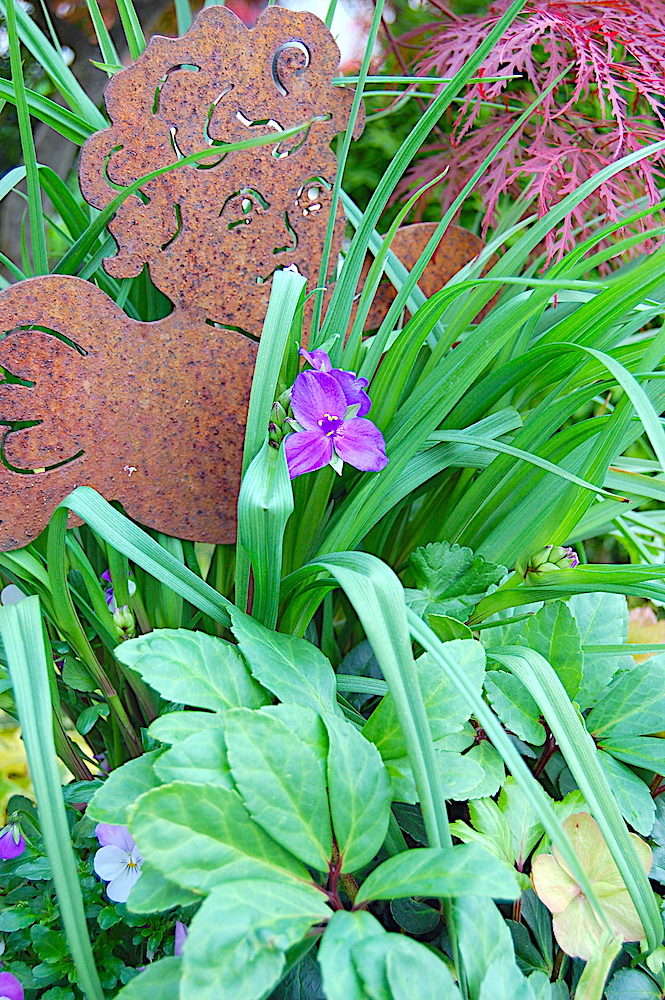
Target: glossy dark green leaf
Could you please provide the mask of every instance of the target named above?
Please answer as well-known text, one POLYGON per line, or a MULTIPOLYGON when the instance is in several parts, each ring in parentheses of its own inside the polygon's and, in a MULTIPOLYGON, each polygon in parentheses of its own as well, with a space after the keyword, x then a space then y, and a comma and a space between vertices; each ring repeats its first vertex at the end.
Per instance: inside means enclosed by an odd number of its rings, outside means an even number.
POLYGON ((638 736, 634 737, 626 736, 606 738, 598 746, 617 759, 627 764, 662 774, 665 773, 665 739, 658 737, 638 736))
POLYGON ((217 887, 206 900, 192 921, 184 948, 180 1000, 255 1000, 266 995, 272 986, 278 982, 285 963, 285 952, 302 939, 312 926, 326 920, 331 914, 324 893, 311 885, 288 885, 265 880, 242 879, 217 887))
POLYGON ((324 719, 329 739, 327 770, 328 794, 335 838, 342 860, 342 872, 352 872, 370 862, 382 845, 388 829, 392 791, 387 771, 375 746, 363 737, 351 723, 326 715, 324 719))
POLYGON ((224 640, 199 632, 182 629, 160 629, 121 644, 115 650, 116 657, 125 665, 133 669, 165 698, 175 702, 218 711, 240 706, 257 707, 269 703, 270 697, 253 678, 237 648, 224 640))
POLYGON ((337 704, 335 675, 330 662, 317 647, 303 639, 271 631, 241 612, 235 610, 232 614, 232 630, 255 678, 281 701, 309 707, 318 712, 327 712, 342 715, 337 704))
POLYGON ((605 995, 607 1000, 661 1000, 663 993, 661 989, 651 977, 640 970, 623 968, 617 971, 612 977, 606 988, 605 995))
POLYGON ((130 828, 145 859, 170 879, 185 887, 206 892, 224 881, 236 878, 255 877, 260 873, 267 879, 291 881, 300 879, 309 880, 308 872, 295 858, 272 839, 251 818, 238 794, 222 787, 175 782, 150 791, 141 797, 131 817, 130 828))
POLYGON ((520 894, 517 882, 506 866, 477 844, 462 844, 450 848, 440 849, 420 848, 394 855, 374 870, 360 887, 356 901, 402 898, 407 896, 434 897, 454 897, 468 895, 477 895, 505 899, 514 899, 520 894))
POLYGON ((146 969, 130 981, 117 995, 118 1000, 157 1000, 179 1000, 182 959, 178 957, 165 957, 148 965, 146 969))
POLYGON ((491 705, 507 729, 525 742, 538 746, 544 742, 545 730, 539 721, 541 713, 536 703, 522 683, 513 675, 503 671, 488 671, 485 680, 485 689, 491 705))
POLYGON ((598 757, 607 774, 610 786, 624 819, 639 833, 645 836, 649 834, 653 825, 655 814, 655 805, 648 786, 628 767, 604 752, 599 750, 598 757))
POLYGON ((661 731, 665 715, 665 653, 651 657, 631 670, 618 676, 604 693, 602 698, 588 716, 586 722, 587 730, 596 737, 637 736, 661 731))
POLYGON ((162 783, 153 769, 161 751, 152 751, 130 761, 113 771, 94 795, 88 805, 87 816, 97 822, 119 825, 127 825, 129 811, 139 796, 162 783))
POLYGON ((438 925, 441 919, 441 913, 431 906, 411 897, 394 899, 390 903, 390 910, 397 923, 411 935, 421 935, 433 931, 438 925))
POLYGON ((332 832, 326 787, 327 735, 320 717, 311 709, 293 705, 280 705, 257 711, 237 709, 227 712, 225 729, 228 758, 235 783, 252 818, 278 842, 306 863, 322 871, 328 871, 332 850, 332 832))

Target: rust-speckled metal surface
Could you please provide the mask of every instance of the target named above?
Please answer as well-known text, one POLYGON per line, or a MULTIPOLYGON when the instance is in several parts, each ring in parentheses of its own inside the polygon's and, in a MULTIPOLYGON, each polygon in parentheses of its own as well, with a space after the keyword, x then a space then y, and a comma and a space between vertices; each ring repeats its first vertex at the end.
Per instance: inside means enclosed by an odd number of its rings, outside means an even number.
MULTIPOLYGON (((465 265, 481 252, 484 244, 481 239, 462 227, 451 225, 448 229, 420 279, 419 286, 428 298, 438 291, 465 265)), ((400 227, 393 238, 391 248, 408 270, 414 266, 437 226, 436 222, 423 222, 400 227)), ((395 290, 388 278, 384 276, 376 294, 365 324, 365 330, 378 329, 396 295, 395 290)), ((369 258, 363 267, 362 280, 367 276, 371 263, 369 258)))
MULTIPOLYGON (((6 377, 0 384, 0 422, 4 427, 0 473, 0 551, 23 546, 43 530, 57 504, 77 485, 91 485, 108 499, 120 501, 128 515, 169 535, 224 544, 235 540, 237 496, 248 399, 257 346, 275 269, 294 264, 315 288, 336 168, 329 141, 347 125, 352 95, 331 85, 340 55, 327 27, 313 15, 272 7, 263 12, 252 31, 224 6, 204 8, 183 39, 154 38, 134 65, 112 77, 105 96, 112 127, 89 138, 81 154, 80 180, 85 199, 100 209, 130 183, 193 152, 302 123, 310 124, 290 141, 210 157, 149 182, 126 200, 110 226, 119 253, 105 262, 107 273, 120 278, 138 275, 147 263, 152 280, 175 304, 171 316, 154 323, 132 321, 101 289, 76 277, 54 275, 26 280, 1 292, 0 362, 6 377)), ((340 211, 331 261, 336 260, 344 229, 340 211)))

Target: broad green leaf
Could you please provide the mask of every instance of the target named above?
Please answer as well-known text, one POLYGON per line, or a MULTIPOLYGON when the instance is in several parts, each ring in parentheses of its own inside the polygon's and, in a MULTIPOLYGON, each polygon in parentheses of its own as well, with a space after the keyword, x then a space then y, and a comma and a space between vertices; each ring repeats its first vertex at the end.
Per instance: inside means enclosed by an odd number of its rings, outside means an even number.
POLYGON ((277 841, 303 861, 321 871, 327 872, 332 854, 332 832, 326 785, 327 736, 321 718, 312 710, 301 706, 283 705, 260 710, 236 709, 227 713, 225 730, 228 758, 236 785, 253 820, 261 826, 277 841))
MULTIPOLYGON (((480 786, 485 779, 485 773, 481 766, 467 754, 436 749, 435 758, 438 769, 442 793, 447 800, 465 800, 469 792, 480 786)), ((416 803, 418 798, 412 771, 408 757, 386 760, 386 765, 393 784, 393 800, 402 802, 416 803)))
POLYGON ((153 768, 162 751, 152 751, 130 761, 113 771, 88 804, 86 815, 96 822, 108 823, 118 825, 127 825, 129 812, 140 795, 162 784, 153 768))
MULTIPOLYGON (((591 592, 572 596, 567 603, 576 620, 583 646, 622 644, 626 642, 628 625, 628 609, 625 597, 619 594, 591 592)), ((627 656, 595 656, 584 651, 583 676, 576 700, 582 709, 593 705, 603 689, 608 685, 617 670, 630 668, 632 664, 627 656)))
POLYGON ((620 810, 624 818, 637 832, 645 836, 649 834, 653 826, 655 814, 655 804, 648 787, 634 772, 611 756, 599 750, 598 755, 601 764, 606 771, 611 788, 620 810))
POLYGON ((527 797, 513 777, 509 776, 504 783, 498 801, 498 806, 505 820, 510 833, 512 846, 512 859, 516 864, 518 870, 522 871, 529 856, 538 842, 543 836, 545 831, 537 817, 527 797))
POLYGON ((628 672, 620 674, 612 683, 586 719, 586 728, 596 737, 634 736, 662 731, 665 714, 665 653, 651 657, 628 672))
POLYGON ((266 834, 251 818, 238 794, 222 787, 175 782, 150 791, 141 797, 130 819, 130 828, 143 857, 166 876, 184 887, 207 892, 217 885, 228 880, 256 876, 260 871, 265 879, 290 881, 309 878, 307 871, 299 862, 266 834))
POLYGON ((429 614, 427 617, 428 623, 439 639, 445 642, 458 638, 463 639, 473 639, 473 634, 470 628, 463 623, 454 618, 445 615, 429 614))
POLYGON ((182 958, 170 956, 151 963, 147 967, 116 995, 119 1000, 153 1000, 157 997, 161 1000, 179 1000, 182 965, 182 958))
POLYGON ((493 584, 497 584, 506 573, 506 568, 487 561, 482 555, 474 555, 471 549, 444 541, 431 543, 424 547, 416 549, 411 558, 411 567, 418 591, 406 590, 407 602, 419 615, 433 614, 448 616, 464 621, 493 584))
MULTIPOLYGON (((270 1000, 327 1000, 323 990, 320 967, 310 951, 297 960, 289 972, 270 995, 270 1000)), ((306 941, 287 953, 287 967, 294 953, 307 946, 306 941)))
POLYGON ((422 944, 402 935, 387 932, 387 934, 362 940, 352 947, 352 958, 358 974, 372 1000, 412 1000, 415 996, 420 1000, 461 1000, 461 995, 447 966, 434 952, 422 944))
POLYGON ((599 748, 610 754, 615 758, 625 763, 661 774, 665 774, 665 740, 659 737, 637 737, 622 736, 618 737, 609 737, 600 742, 599 748))
POLYGON ((477 844, 463 844, 443 849, 417 848, 393 856, 383 863, 371 873, 360 888, 356 899, 357 903, 368 900, 401 898, 410 896, 431 897, 455 897, 465 895, 478 895, 504 899, 514 899, 520 894, 516 879, 511 875, 508 868, 477 844))
POLYGON ((520 639, 516 643, 526 645, 540 653, 551 665, 559 677, 570 698, 574 699, 579 689, 582 677, 582 668, 583 660, 580 634, 574 617, 566 604, 562 602, 553 602, 547 604, 526 623, 520 639))
POLYGON ((395 899, 390 902, 390 911, 397 923, 410 934, 421 935, 433 931, 438 925, 441 919, 441 913, 436 909, 416 899, 408 897, 400 899, 395 899))
POLYGON ((532 989, 528 981, 519 969, 513 957, 508 953, 504 952, 493 959, 488 967, 480 987, 478 1000, 536 1000, 532 989))
POLYGON ((183 952, 183 974, 181 984, 180 1000, 255 1000, 266 995, 279 979, 285 964, 285 952, 303 938, 312 926, 327 919, 331 914, 324 892, 311 885, 288 885, 264 879, 244 879, 216 887, 192 920, 183 952))
POLYGON ((201 900, 202 896, 178 885, 167 878, 146 862, 142 866, 141 876, 134 885, 127 901, 127 909, 133 913, 150 913, 163 912, 178 906, 186 906, 201 900))
POLYGON ((255 678, 281 701, 312 708, 318 713, 325 712, 341 715, 341 710, 337 704, 335 674, 329 661, 317 647, 303 639, 271 631, 238 610, 232 612, 232 630, 255 678))
POLYGON ((220 711, 242 706, 257 707, 269 703, 269 696, 251 676, 243 659, 235 646, 216 637, 184 629, 160 629, 123 643, 114 651, 120 662, 134 670, 164 697, 175 702, 220 711))
POLYGON ((471 761, 479 765, 483 771, 483 779, 468 792, 468 798, 473 799, 495 795, 505 778, 505 769, 502 756, 488 740, 483 739, 475 746, 471 748, 465 756, 471 761))
POLYGON ((376 918, 366 911, 347 912, 342 910, 334 913, 328 923, 318 952, 318 960, 321 968, 325 994, 328 1000, 369 1000, 351 957, 351 948, 364 939, 384 935, 386 931, 376 918))
POLYGON ((178 742, 169 749, 162 753, 155 765, 155 772, 162 782, 182 781, 199 784, 206 783, 222 786, 229 789, 234 787, 227 756, 224 733, 222 729, 214 728, 195 733, 178 742))
POLYGON ((637 969, 624 968, 617 971, 613 976, 606 988, 605 993, 606 1000, 662 1000, 663 992, 654 980, 647 974, 637 969))
POLYGON ((451 832, 465 843, 480 843, 493 853, 497 857, 505 860, 512 864, 513 858, 513 847, 511 831, 506 817, 495 801, 490 797, 473 800, 469 804, 470 825, 460 820, 455 821, 451 826, 451 832))
POLYGON ((168 744, 172 744, 204 730, 224 729, 224 713, 215 713, 203 711, 180 711, 165 714, 154 721, 150 726, 148 730, 150 736, 168 744))
MULTIPOLYGON (((425 654, 416 660, 416 667, 432 735, 434 740, 460 729, 470 714, 467 702, 434 659, 425 654)), ((394 703, 393 695, 389 693, 385 696, 364 727, 363 735, 375 744, 385 759, 403 757, 406 751, 394 703)), ((459 663, 467 678, 469 685, 480 692, 484 675, 485 654, 482 645, 474 640, 454 640, 444 645, 459 663)))
POLYGON ((389 777, 380 755, 374 745, 365 739, 351 723, 326 714, 324 721, 328 732, 329 746, 327 765, 327 778, 331 817, 335 838, 342 860, 341 872, 352 872, 370 862, 384 842, 390 817, 391 787, 389 777))
MULTIPOLYGON (((455 925, 458 936, 458 944, 464 965, 470 1000, 480 1000, 482 985, 493 962, 497 960, 514 961, 514 951, 510 931, 495 905, 488 899, 476 896, 457 899, 454 904, 455 925)), ((487 993, 481 1000, 489 1000, 487 993)), ((520 1000, 526 1000, 525 996, 520 995, 520 1000)), ((513 1000, 509 996, 504 1000, 513 1000)))
POLYGON ((506 728, 525 742, 538 746, 544 742, 545 730, 539 721, 540 711, 537 704, 520 681, 513 675, 503 671, 487 671, 485 678, 485 689, 490 703, 506 728))

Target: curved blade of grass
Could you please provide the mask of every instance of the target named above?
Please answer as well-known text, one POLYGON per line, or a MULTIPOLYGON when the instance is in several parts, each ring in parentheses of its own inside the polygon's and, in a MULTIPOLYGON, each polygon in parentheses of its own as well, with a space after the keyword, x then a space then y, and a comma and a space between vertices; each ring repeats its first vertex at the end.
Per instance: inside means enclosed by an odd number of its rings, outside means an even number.
POLYGON ((465 700, 470 710, 487 734, 513 776, 518 783, 548 835, 556 844, 571 872, 589 900, 601 924, 609 926, 586 874, 583 870, 567 836, 561 827, 549 799, 544 790, 534 777, 500 723, 497 717, 482 698, 470 690, 465 676, 442 642, 426 624, 411 610, 407 609, 408 626, 412 636, 439 664, 465 700))
POLYGON ((6 19, 11 72, 16 94, 16 104, 21 146, 25 166, 28 196, 30 231, 33 265, 33 273, 39 275, 48 274, 48 257, 36 154, 25 90, 20 44, 17 29, 15 0, 9 0, 6 12, 6 19))
MULTIPOLYGON (((86 0, 86 4, 100 49, 103 62, 109 65, 115 65, 122 64, 113 41, 102 16, 97 0, 86 0)), ((113 75, 112 71, 108 71, 109 76, 113 75)))
POLYGON ((504 646, 499 649, 488 651, 488 655, 511 671, 525 686, 540 708, 575 779, 600 829, 628 890, 642 922, 650 950, 654 950, 661 942, 663 935, 662 919, 646 874, 631 840, 605 774, 598 760, 594 742, 582 723, 578 713, 568 697, 555 671, 542 655, 532 649, 516 646, 504 646))
POLYGON ((113 507, 94 490, 89 487, 78 487, 61 502, 58 509, 73 510, 105 541, 204 613, 223 626, 229 626, 231 621, 228 611, 233 605, 157 543, 153 538, 113 507))
POLYGON ((76 967, 79 983, 88 1000, 103 1000, 103 995, 89 939, 75 856, 72 848, 63 799, 53 733, 53 719, 48 676, 48 662, 38 597, 30 597, 12 606, 0 608, 0 632, 8 662, 33 786, 37 802, 42 833, 53 876, 61 917, 70 951, 76 967))

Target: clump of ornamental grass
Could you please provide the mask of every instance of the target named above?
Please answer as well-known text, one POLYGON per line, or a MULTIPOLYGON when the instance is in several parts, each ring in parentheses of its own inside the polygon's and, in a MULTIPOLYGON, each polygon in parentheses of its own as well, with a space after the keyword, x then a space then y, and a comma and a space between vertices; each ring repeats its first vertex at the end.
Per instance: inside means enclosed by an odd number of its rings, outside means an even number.
MULTIPOLYGON (((600 170, 622 156, 665 138, 662 82, 665 75, 665 4, 657 0, 598 0, 594 2, 558 2, 554 0, 530 0, 484 59, 476 83, 469 84, 456 113, 423 151, 424 155, 410 170, 404 184, 431 180, 448 168, 441 194, 442 210, 446 210, 491 148, 534 100, 563 73, 561 81, 542 99, 537 112, 517 130, 480 180, 478 190, 484 209, 483 231, 495 223, 502 198, 527 193, 531 212, 534 199, 540 216, 600 170)), ((643 159, 602 184, 547 235, 547 260, 558 259, 575 245, 576 231, 586 234, 598 220, 616 222, 643 197, 652 206, 659 202, 663 163, 661 157, 643 159)), ((510 0, 497 0, 484 12, 459 17, 437 2, 438 19, 400 38, 413 54, 414 70, 418 75, 453 77, 507 10, 510 0)), ((652 214, 634 225, 632 231, 648 234, 654 223, 652 214)), ((646 238, 639 249, 654 250, 657 240, 646 238)))

